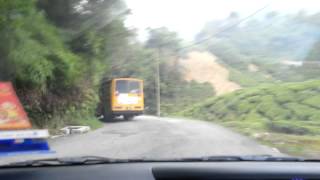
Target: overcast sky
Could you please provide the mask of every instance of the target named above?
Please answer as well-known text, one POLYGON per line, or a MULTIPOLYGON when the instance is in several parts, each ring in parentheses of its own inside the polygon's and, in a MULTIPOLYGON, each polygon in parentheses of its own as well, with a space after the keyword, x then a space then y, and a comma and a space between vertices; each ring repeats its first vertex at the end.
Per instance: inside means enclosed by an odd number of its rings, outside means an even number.
POLYGON ((178 32, 180 37, 188 40, 192 40, 195 34, 199 32, 205 24, 208 21, 216 19, 222 19, 228 16, 230 12, 235 11, 239 13, 241 17, 247 16, 267 5, 270 5, 258 14, 262 14, 274 10, 285 13, 289 13, 296 12, 302 9, 311 12, 320 11, 320 0, 125 0, 129 9, 131 9, 132 13, 127 19, 126 23, 129 28, 137 28, 139 31, 140 39, 144 39, 146 37, 146 33, 145 29, 149 27, 154 28, 164 26, 168 27, 171 30, 178 32))

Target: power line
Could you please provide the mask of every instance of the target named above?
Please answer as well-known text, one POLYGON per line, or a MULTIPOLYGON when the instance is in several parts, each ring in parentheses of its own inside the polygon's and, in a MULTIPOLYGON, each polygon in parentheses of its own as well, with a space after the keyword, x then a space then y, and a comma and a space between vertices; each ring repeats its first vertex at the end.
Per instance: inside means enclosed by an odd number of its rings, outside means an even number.
POLYGON ((206 38, 199 41, 183 47, 178 49, 178 51, 179 51, 190 48, 191 47, 201 44, 211 39, 220 34, 233 28, 237 26, 243 22, 249 19, 259 13, 271 5, 269 4, 268 4, 263 7, 259 9, 251 14, 240 20, 236 23, 232 24, 232 25, 222 29, 221 30, 206 38))

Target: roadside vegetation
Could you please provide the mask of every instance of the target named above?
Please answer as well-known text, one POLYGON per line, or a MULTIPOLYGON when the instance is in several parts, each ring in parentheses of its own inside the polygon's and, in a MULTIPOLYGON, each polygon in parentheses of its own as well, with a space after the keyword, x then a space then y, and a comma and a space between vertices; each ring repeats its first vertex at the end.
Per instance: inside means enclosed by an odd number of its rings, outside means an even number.
POLYGON ((289 83, 269 85, 263 85, 253 88, 248 88, 222 96, 211 98, 202 103, 191 106, 179 114, 180 115, 198 119, 216 122, 250 136, 272 146, 279 148, 282 152, 294 155, 312 156, 317 157, 320 150, 320 80, 314 80, 297 83, 289 83))
POLYGON ((275 12, 271 12, 258 18, 253 18, 238 25, 234 25, 241 19, 238 13, 231 13, 228 18, 207 23, 195 40, 200 41, 207 39, 198 49, 211 52, 219 58, 219 62, 230 71, 229 79, 241 85, 243 89, 226 95, 210 98, 200 103, 190 106, 178 114, 196 119, 216 122, 252 137, 268 145, 278 147, 282 152, 294 155, 312 157, 317 157, 320 151, 320 96, 320 79, 320 42, 319 25, 320 13, 308 14, 301 12, 285 15, 275 12), (219 32, 218 30, 233 26, 226 31, 219 32))
POLYGON ((89 125, 93 128, 97 128, 102 125, 95 116, 97 105, 99 101, 98 92, 101 80, 117 77, 134 77, 143 79, 145 83, 145 92, 147 113, 153 114, 155 110, 155 69, 156 61, 155 57, 159 58, 160 69, 162 105, 165 114, 171 113, 174 109, 187 103, 191 103, 214 94, 210 86, 194 82, 190 83, 184 81, 178 68, 174 64, 180 56, 176 51, 183 43, 176 34, 165 28, 150 29, 149 38, 145 43, 139 42, 136 37, 136 30, 127 28, 124 22, 130 11, 122 0, 94 0, 90 1, 74 0, 8 0, 0 1, 0 37, 1 41, 0 50, 0 81, 11 81, 15 86, 17 93, 25 108, 34 126, 41 128, 58 129, 66 125, 89 125), (208 92, 206 96, 196 97, 195 93, 202 91, 208 92))

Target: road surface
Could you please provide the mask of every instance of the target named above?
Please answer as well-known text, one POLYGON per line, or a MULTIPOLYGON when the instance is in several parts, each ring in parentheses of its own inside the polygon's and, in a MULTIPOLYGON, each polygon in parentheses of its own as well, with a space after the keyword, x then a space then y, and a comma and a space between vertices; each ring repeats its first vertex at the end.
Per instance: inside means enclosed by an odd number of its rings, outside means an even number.
POLYGON ((66 137, 62 137, 50 140, 50 147, 57 153, 47 155, 27 156, 6 158, 4 162, 31 159, 35 159, 53 157, 63 157, 92 155, 119 158, 168 158, 191 157, 215 155, 255 155, 268 154, 278 156, 282 155, 273 148, 264 146, 259 144, 255 141, 218 125, 212 123, 200 121, 175 119, 171 118, 161 118, 149 116, 140 116, 131 121, 120 120, 113 122, 105 123, 103 127, 97 130, 81 135, 74 135, 66 137))

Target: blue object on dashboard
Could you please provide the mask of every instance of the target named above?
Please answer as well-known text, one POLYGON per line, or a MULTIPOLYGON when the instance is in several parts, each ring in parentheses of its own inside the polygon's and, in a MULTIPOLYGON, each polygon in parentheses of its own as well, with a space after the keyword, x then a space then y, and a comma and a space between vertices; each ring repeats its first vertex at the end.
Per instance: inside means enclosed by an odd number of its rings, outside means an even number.
POLYGON ((46 140, 44 139, 17 139, 19 140, 13 139, 8 139, 6 140, 0 140, 0 156, 16 155, 20 154, 24 154, 33 153, 31 154, 38 153, 52 153, 46 140))

